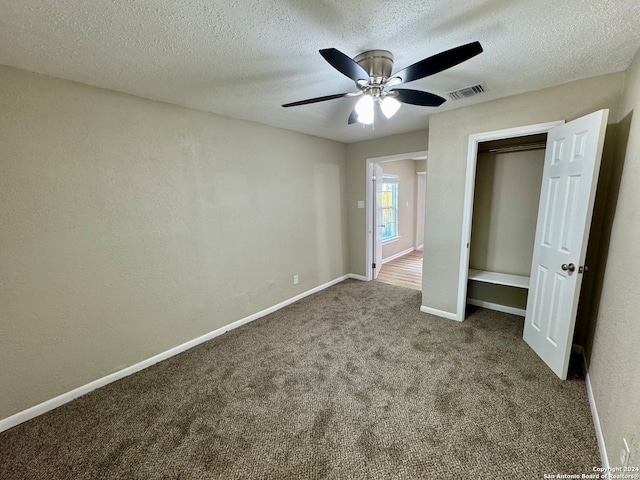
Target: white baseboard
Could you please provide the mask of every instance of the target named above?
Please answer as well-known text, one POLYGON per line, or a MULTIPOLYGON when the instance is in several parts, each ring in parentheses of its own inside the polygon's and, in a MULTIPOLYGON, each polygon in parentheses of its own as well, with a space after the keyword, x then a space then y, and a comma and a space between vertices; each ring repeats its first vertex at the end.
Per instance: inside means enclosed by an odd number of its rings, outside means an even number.
POLYGON ((458 316, 454 313, 447 312, 429 307, 423 305, 419 308, 421 312, 426 313, 456 321, 462 321, 463 319, 458 318, 458 316))
POLYGON ((418 245, 415 249, 415 250, 420 251, 424 251, 424 244, 420 244, 422 245, 418 245))
POLYGON ((362 281, 369 281, 365 276, 361 275, 353 274, 349 274, 348 277, 349 278, 362 281))
POLYGON ((96 389, 135 373, 163 360, 167 359, 236 328, 265 316, 306 297, 318 292, 349 278, 356 278, 351 275, 345 275, 309 290, 261 311, 231 323, 206 334, 156 355, 124 369, 101 378, 8 417, 0 421, 0 433, 69 402, 96 389))
POLYGON ((526 314, 526 310, 524 309, 499 304, 475 299, 467 298, 467 303, 476 306, 506 313, 517 315, 524 317, 526 314))
POLYGON ((405 255, 414 251, 414 247, 410 248, 398 253, 382 259, 381 263, 384 264, 401 257, 405 255))
POLYGON ((588 365, 583 351, 582 350, 584 365, 586 388, 591 411, 599 450, 602 464, 605 472, 610 472, 609 468, 609 464, 604 437, 599 418, 592 386, 588 370, 588 365))

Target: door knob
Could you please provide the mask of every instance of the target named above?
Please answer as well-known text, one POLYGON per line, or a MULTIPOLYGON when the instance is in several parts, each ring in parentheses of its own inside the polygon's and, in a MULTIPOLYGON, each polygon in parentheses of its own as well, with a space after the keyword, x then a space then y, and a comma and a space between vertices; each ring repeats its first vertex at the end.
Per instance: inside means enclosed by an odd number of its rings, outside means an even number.
POLYGON ((575 265, 572 263, 568 264, 563 264, 561 267, 563 271, 575 272, 575 265))

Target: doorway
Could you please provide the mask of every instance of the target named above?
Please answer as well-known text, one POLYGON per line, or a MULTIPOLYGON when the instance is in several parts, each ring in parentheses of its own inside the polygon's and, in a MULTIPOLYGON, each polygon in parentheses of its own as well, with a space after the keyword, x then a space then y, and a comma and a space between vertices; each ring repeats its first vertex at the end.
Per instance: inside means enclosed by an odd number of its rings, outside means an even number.
MULTIPOLYGON (((422 238, 417 229, 424 229, 424 185, 427 151, 417 151, 367 159, 366 164, 366 175, 367 179, 366 190, 366 280, 375 280, 384 270, 387 264, 391 279, 397 275, 411 277, 411 285, 401 285, 421 291, 422 263, 422 244, 416 243, 422 238), (416 265, 419 261, 419 270, 416 275, 416 265)), ((380 278, 389 284, 389 276, 380 278)))
MULTIPOLYGON (((482 142, 508 141, 527 136, 546 134, 553 128, 564 123, 564 121, 555 121, 546 123, 470 135, 467 162, 467 167, 462 231, 461 254, 456 320, 460 321, 464 320, 467 301, 469 275, 471 238, 476 177, 479 147, 482 142)), ((528 279, 520 275, 503 276, 485 275, 487 279, 486 283, 499 284, 519 288, 528 287, 528 279)), ((503 309, 509 313, 522 314, 521 309, 515 310, 503 309)), ((476 276, 473 271, 471 276, 476 276)))

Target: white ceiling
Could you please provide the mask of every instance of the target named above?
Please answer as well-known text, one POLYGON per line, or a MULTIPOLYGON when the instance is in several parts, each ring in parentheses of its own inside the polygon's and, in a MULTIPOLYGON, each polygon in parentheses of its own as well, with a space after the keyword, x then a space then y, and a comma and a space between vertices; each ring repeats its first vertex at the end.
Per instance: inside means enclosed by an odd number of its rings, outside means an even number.
POLYGON ((0 64, 6 65, 237 118, 285 128, 349 143, 427 127, 430 113, 563 83, 568 81, 627 69, 640 45, 640 2, 636 0, 463 0, 99 0, 0 0, 0 64), (396 58, 394 72, 435 53, 477 40, 485 47, 481 55, 442 73, 405 85, 439 94, 483 81, 489 91, 471 99, 449 101, 437 108, 404 105, 392 120, 376 119, 375 128, 346 124, 356 99, 348 98, 284 109, 283 103, 353 90, 353 82, 332 68, 317 51, 332 46, 352 57, 368 49, 390 49, 396 58))

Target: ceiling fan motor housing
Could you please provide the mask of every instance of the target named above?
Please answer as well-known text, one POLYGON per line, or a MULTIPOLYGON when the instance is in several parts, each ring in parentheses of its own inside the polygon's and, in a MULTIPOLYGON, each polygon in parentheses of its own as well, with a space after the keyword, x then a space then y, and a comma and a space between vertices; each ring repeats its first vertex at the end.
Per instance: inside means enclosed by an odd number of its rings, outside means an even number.
POLYGON ((391 52, 384 50, 370 50, 357 55, 353 60, 364 69, 370 75, 372 84, 378 84, 382 83, 391 76, 394 62, 394 58, 391 52))

